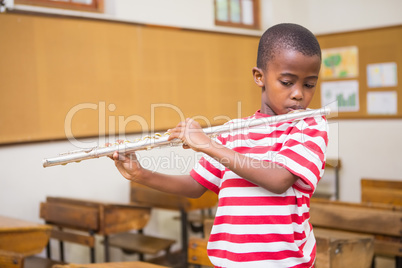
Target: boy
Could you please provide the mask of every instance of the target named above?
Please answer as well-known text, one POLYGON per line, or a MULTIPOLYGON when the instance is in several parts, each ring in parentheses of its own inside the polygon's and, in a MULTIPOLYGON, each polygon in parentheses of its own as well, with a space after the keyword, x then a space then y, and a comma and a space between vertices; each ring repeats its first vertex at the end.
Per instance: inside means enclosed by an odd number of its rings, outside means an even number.
MULTIPOLYGON (((189 175, 174 176, 162 174, 143 169, 139 164, 134 154, 119 155, 116 151, 113 158, 118 169, 125 178, 162 191, 194 198, 201 196, 208 188, 219 195, 219 202, 214 224, 208 244, 208 254, 213 264, 218 267, 313 267, 315 258, 315 240, 309 220, 309 201, 324 170, 327 141, 327 123, 324 117, 317 116, 294 122, 279 123, 274 125, 251 128, 220 135, 214 140, 205 135, 197 122, 190 119, 180 123, 173 129, 169 130, 171 139, 180 138, 187 147, 205 154, 189 175)), ((245 120, 283 114, 308 107, 315 91, 321 64, 321 51, 318 42, 312 33, 301 26, 293 24, 279 24, 268 29, 261 38, 258 50, 257 66, 252 69, 255 82, 262 89, 261 102, 261 109, 249 118, 234 120, 234 123, 245 120)))

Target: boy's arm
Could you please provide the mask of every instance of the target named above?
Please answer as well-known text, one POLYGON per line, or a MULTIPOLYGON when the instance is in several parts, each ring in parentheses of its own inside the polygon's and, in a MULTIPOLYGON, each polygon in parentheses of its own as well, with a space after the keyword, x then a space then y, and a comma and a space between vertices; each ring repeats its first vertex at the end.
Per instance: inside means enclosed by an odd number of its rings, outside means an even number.
POLYGON ((191 198, 199 198, 207 189, 196 181, 189 175, 168 175, 152 171, 142 168, 134 153, 122 154, 115 152, 113 155, 113 159, 119 171, 125 178, 163 192, 185 196, 191 198))
POLYGON ((255 184, 256 184, 269 191, 278 194, 282 194, 292 186, 298 179, 298 177, 283 167, 275 163, 251 158, 234 151, 221 145, 219 146, 222 148, 218 148, 219 144, 212 140, 211 142, 212 146, 202 151, 214 158, 226 167, 241 177, 255 184))
POLYGON ((196 151, 205 153, 215 159, 223 165, 241 177, 270 191, 279 194, 283 193, 293 185, 297 181, 298 177, 283 167, 274 163, 255 159, 245 156, 221 145, 208 137, 202 130, 198 123, 188 118, 185 122, 181 122, 176 128, 169 130, 171 133, 170 139, 179 138, 184 142, 186 146, 191 148, 196 151))

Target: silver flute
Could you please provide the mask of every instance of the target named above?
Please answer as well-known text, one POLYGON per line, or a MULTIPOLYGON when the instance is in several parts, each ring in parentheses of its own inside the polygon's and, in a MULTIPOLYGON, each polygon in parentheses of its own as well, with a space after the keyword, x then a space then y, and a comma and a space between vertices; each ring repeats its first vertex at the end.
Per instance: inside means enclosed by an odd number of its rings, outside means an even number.
MULTIPOLYGON (((97 158, 105 156, 111 156, 115 151, 122 153, 132 152, 142 150, 149 150, 153 148, 168 146, 176 146, 184 144, 180 139, 169 140, 169 132, 162 135, 158 133, 151 137, 147 136, 131 142, 118 143, 110 146, 100 147, 96 147, 63 153, 55 157, 43 159, 43 167, 47 167, 59 165, 64 165, 73 162, 79 162, 83 160, 97 158)), ((291 113, 268 117, 247 120, 237 123, 221 125, 202 129, 205 134, 209 136, 215 136, 224 133, 229 133, 233 131, 262 125, 266 125, 303 119, 311 117, 329 115, 331 111, 329 107, 322 107, 324 108, 298 111, 291 113)))

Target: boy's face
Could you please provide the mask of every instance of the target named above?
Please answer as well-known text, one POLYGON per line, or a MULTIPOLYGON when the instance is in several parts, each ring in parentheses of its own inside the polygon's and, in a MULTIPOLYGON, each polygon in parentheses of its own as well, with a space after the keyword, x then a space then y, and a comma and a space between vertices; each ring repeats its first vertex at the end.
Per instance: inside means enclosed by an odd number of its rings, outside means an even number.
POLYGON ((302 109, 306 109, 311 101, 315 91, 321 64, 319 56, 306 56, 299 52, 290 50, 283 49, 267 64, 265 71, 256 67, 253 68, 253 74, 256 84, 262 88, 261 113, 273 115, 285 114, 294 110, 302 109))

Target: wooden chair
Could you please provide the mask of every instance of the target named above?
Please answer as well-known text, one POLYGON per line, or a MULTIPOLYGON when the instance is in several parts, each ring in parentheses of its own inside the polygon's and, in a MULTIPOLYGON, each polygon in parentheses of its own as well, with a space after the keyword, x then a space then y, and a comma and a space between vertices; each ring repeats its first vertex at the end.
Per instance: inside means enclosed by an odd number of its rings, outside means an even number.
POLYGON ((180 196, 161 192, 139 184, 132 182, 131 183, 130 201, 136 205, 144 205, 164 209, 180 211, 181 232, 182 250, 180 258, 180 267, 187 267, 188 253, 187 249, 189 244, 188 234, 189 232, 188 228, 189 224, 189 212, 198 211, 214 208, 217 204, 218 198, 216 194, 210 191, 205 192, 204 195, 196 199, 187 198, 180 196))
POLYGON ((205 219, 203 224, 204 228, 203 233, 206 235, 202 238, 192 237, 191 236, 189 240, 188 251, 188 263, 191 264, 199 266, 208 267, 214 267, 210 260, 209 259, 207 252, 207 245, 213 224, 213 219, 205 219))
MULTIPOLYGON (((90 261, 95 263, 95 234, 103 235, 104 238, 105 260, 109 262, 109 235, 124 232, 130 230, 140 230, 147 224, 150 216, 150 207, 136 206, 129 204, 120 204, 89 200, 76 199, 56 197, 48 197, 46 202, 41 203, 40 210, 40 216, 48 224, 53 226, 50 237, 59 241, 60 258, 64 263, 64 255, 63 242, 77 243, 89 247, 90 253, 90 261)), ((48 257, 51 258, 50 243, 48 246, 48 257)))
POLYGON ((191 264, 199 266, 214 267, 213 265, 209 259, 207 252, 207 246, 208 240, 204 238, 200 238, 192 237, 189 239, 188 254, 188 263, 191 264))
MULTIPOLYGON (((59 241, 59 249, 60 261, 65 262, 64 249, 64 242, 75 243, 89 247, 90 256, 90 260, 93 264, 95 261, 95 232, 98 228, 98 212, 96 208, 91 206, 81 206, 54 201, 52 198, 48 198, 47 202, 41 203, 40 208, 40 217, 45 220, 46 224, 53 226, 51 233, 50 238, 59 241)), ((47 258, 52 259, 50 240, 47 246, 47 258)))
POLYGON ((402 180, 384 180, 364 178, 361 181, 361 202, 366 203, 377 203, 393 205, 402 206, 402 180))
POLYGON ((334 189, 328 191, 328 189, 321 189, 320 185, 321 185, 326 182, 324 181, 320 182, 316 191, 314 194, 315 199, 316 198, 323 198, 328 199, 339 200, 339 195, 340 179, 339 175, 341 167, 341 161, 340 159, 332 158, 328 158, 326 161, 325 166, 325 170, 330 169, 334 171, 334 186, 333 184, 334 189))
POLYGON ((170 239, 166 239, 154 236, 146 235, 141 231, 137 233, 128 232, 120 233, 113 235, 109 237, 109 246, 121 249, 125 254, 138 254, 140 261, 145 261, 145 254, 155 255, 160 252, 164 250, 166 258, 169 258, 170 250, 171 246, 177 241, 170 239))
POLYGON ((53 268, 54 265, 60 265, 67 264, 64 262, 53 260, 50 259, 37 256, 31 256, 29 257, 24 259, 24 268, 53 268))

